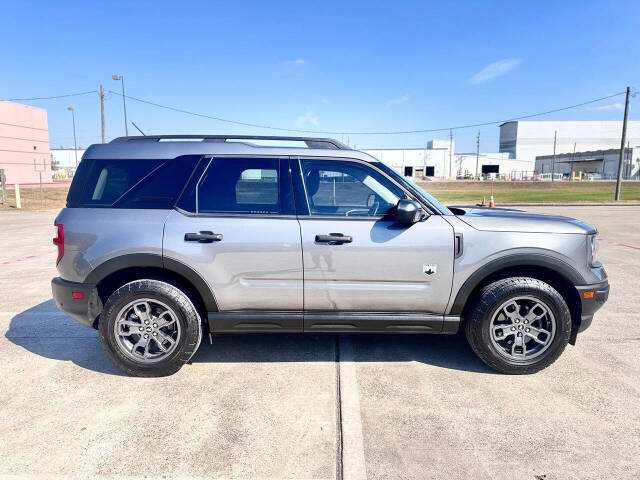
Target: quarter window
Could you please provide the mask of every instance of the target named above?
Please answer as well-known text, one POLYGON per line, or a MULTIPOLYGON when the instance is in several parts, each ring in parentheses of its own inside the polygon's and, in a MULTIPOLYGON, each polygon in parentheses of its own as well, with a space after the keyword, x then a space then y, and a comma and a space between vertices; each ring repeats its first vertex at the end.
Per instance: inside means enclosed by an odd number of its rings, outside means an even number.
POLYGON ((141 160, 137 161, 119 160, 95 160, 85 188, 83 203, 87 205, 91 205, 110 206, 119 198, 132 187, 138 183, 141 179, 159 167, 162 161, 158 160, 141 160))
POLYGON ((302 160, 301 164, 307 199, 311 215, 347 216, 380 216, 389 213, 404 196, 402 190, 378 172, 369 167, 355 162, 327 160, 302 160))

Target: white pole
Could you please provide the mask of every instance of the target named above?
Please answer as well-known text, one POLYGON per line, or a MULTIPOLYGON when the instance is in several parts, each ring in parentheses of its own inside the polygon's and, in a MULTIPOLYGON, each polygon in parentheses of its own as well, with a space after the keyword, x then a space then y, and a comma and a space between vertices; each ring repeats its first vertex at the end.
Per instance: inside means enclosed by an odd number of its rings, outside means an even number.
POLYGON ((14 186, 15 192, 16 204, 16 208, 19 209, 21 208, 20 191, 19 184, 15 184, 14 186))

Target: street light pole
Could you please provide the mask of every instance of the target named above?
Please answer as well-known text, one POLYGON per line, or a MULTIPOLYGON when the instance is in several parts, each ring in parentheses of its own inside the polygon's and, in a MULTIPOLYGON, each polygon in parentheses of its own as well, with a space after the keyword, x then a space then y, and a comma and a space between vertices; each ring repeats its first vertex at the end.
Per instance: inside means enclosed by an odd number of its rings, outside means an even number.
POLYGON ((72 115, 73 128, 74 144, 74 150, 75 158, 76 168, 78 167, 77 146, 76 132, 75 119, 75 112, 73 107, 67 107, 67 110, 71 111, 72 115))
POLYGON ((124 84, 124 76, 115 74, 113 76, 112 74, 112 79, 117 81, 121 81, 122 91, 123 106, 124 114, 125 132, 125 136, 128 136, 127 116, 126 107, 126 100, 124 84))
POLYGON ((99 90, 100 101, 101 109, 101 138, 103 145, 105 142, 105 119, 104 98, 104 88, 102 84, 101 83, 99 90))

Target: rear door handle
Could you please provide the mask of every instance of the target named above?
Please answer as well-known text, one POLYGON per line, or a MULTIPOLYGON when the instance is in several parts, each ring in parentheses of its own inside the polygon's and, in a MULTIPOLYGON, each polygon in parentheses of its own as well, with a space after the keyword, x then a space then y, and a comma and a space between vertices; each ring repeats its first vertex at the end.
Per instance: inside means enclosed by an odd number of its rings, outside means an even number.
POLYGON ((344 235, 340 233, 331 233, 327 235, 315 235, 315 243, 329 243, 338 244, 347 243, 351 243, 353 240, 352 236, 344 235))
POLYGON ((218 242, 223 239, 223 234, 216 234, 210 231, 201 231, 198 233, 185 233, 184 238, 185 241, 196 241, 200 243, 207 243, 218 242))

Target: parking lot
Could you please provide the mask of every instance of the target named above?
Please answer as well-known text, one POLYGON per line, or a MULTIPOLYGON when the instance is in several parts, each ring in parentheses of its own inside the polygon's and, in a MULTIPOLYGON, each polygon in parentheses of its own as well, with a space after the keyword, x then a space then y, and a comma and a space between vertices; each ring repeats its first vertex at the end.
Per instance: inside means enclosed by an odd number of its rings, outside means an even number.
POLYGON ((51 299, 50 280, 55 274, 55 249, 51 242, 55 211, 0 211, 0 357, 0 476, 130 477, 231 478, 326 478, 595 479, 640 478, 640 314, 637 306, 640 277, 640 206, 599 207, 527 207, 532 211, 574 216, 598 227, 600 234, 600 256, 610 276, 611 296, 592 324, 552 367, 532 376, 507 376, 494 373, 476 358, 461 336, 383 335, 234 335, 213 337, 213 345, 203 342, 192 363, 170 378, 146 379, 123 377, 102 351, 95 331, 81 326, 58 311, 51 299))

